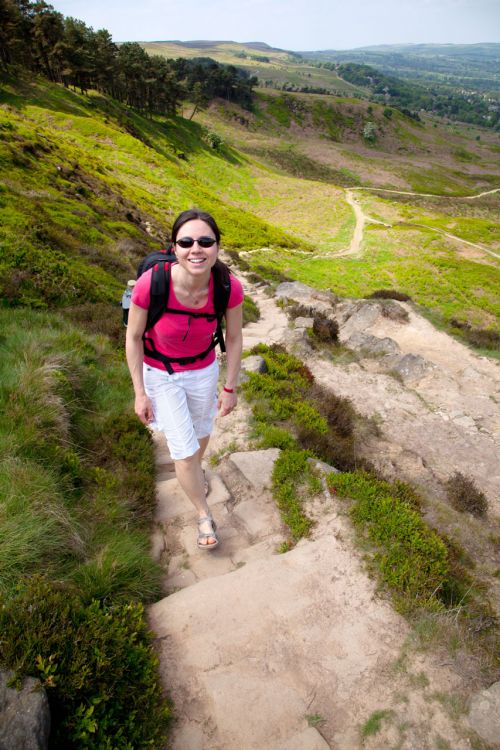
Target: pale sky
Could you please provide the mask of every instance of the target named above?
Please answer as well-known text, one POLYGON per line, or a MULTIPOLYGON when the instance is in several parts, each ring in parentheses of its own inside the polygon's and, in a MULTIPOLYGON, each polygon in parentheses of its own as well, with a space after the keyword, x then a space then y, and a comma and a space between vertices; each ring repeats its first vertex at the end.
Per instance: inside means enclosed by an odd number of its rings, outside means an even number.
POLYGON ((257 41, 288 50, 346 49, 375 44, 416 43, 457 43, 500 42, 500 0, 357 0, 352 4, 343 0, 226 0, 104 0, 56 0, 50 4, 64 15, 78 18, 95 29, 106 28, 116 41, 218 40, 244 42, 257 41))

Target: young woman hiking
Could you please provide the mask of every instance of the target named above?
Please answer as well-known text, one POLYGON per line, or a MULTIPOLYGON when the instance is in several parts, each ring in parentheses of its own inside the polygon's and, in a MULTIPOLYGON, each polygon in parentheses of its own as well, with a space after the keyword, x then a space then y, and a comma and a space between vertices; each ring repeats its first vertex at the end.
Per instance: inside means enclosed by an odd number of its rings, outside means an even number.
POLYGON ((242 339, 242 312, 243 292, 241 284, 234 276, 229 275, 230 289, 225 313, 227 368, 225 383, 218 396, 218 364, 212 343, 217 324, 214 305, 214 274, 224 272, 224 267, 218 259, 220 232, 212 216, 196 208, 180 213, 173 225, 171 242, 176 261, 171 264, 167 308, 154 326, 147 331, 147 340, 143 339, 147 323, 153 268, 145 272, 138 279, 133 291, 126 337, 126 355, 135 393, 135 413, 144 424, 154 426, 164 432, 175 467, 177 479, 198 513, 198 546, 206 550, 216 548, 218 541, 215 524, 207 504, 208 485, 201 464, 210 436, 217 411, 222 418, 235 408, 237 401, 236 387, 241 363, 242 339))

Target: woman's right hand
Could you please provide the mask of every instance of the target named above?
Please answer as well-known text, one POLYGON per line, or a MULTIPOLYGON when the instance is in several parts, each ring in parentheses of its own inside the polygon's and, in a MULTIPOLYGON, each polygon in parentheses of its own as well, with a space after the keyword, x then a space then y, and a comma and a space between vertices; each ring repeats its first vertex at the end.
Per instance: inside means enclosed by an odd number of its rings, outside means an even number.
POLYGON ((135 412, 138 417, 143 424, 147 425, 154 420, 154 414, 152 405, 151 401, 147 395, 143 394, 135 397, 135 412))

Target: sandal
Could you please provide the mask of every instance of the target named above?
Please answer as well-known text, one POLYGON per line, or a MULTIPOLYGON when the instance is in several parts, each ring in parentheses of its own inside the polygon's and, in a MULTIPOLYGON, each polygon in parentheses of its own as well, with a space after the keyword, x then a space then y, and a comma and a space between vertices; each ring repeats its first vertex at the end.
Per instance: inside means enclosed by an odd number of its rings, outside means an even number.
POLYGON ((205 496, 207 497, 210 492, 210 486, 209 481, 207 477, 206 472, 205 470, 202 470, 203 476, 204 486, 205 496))
POLYGON ((198 518, 198 533, 197 544, 198 548, 205 550, 215 548, 219 544, 219 540, 216 531, 217 526, 211 514, 206 514, 208 515, 198 518), (210 532, 202 532, 200 528, 202 524, 208 522, 210 523, 212 528, 210 532), (216 542, 208 543, 208 539, 215 539, 216 542), (202 540, 207 540, 207 544, 202 542, 202 540))

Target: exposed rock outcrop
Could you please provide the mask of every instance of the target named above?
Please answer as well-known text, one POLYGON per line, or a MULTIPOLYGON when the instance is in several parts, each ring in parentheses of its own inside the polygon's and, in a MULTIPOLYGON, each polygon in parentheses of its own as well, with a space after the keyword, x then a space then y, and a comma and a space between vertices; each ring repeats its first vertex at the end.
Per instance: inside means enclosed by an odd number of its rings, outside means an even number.
POLYGON ((12 673, 0 671, 0 750, 47 750, 50 730, 50 714, 48 701, 45 691, 40 687, 40 683, 33 678, 26 678, 23 682, 21 691, 7 686, 12 677, 12 673))

